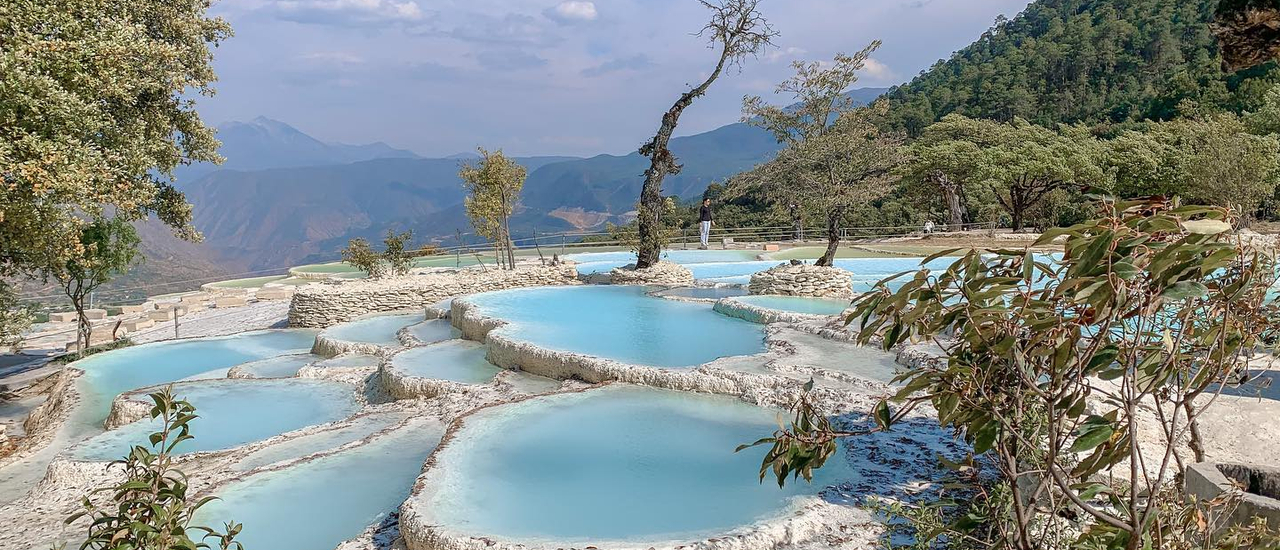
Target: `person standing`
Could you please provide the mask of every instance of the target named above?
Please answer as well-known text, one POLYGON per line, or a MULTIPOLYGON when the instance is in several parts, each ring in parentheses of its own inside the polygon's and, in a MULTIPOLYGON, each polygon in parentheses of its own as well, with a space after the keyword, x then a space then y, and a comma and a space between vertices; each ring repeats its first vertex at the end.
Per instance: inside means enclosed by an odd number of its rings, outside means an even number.
POLYGON ((712 211, 710 205, 712 201, 708 198, 704 198, 700 211, 699 219, 700 223, 700 235, 701 249, 707 249, 710 229, 713 223, 712 211))

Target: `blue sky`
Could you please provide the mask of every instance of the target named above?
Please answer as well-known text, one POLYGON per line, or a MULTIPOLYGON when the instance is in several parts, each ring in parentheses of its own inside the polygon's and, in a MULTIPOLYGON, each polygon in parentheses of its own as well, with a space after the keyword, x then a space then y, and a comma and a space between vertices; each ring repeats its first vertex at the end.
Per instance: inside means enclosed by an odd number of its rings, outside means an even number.
MULTIPOLYGON (((695 34, 706 21, 706 9, 693 0, 221 0, 212 12, 229 20, 237 33, 215 51, 218 96, 200 102, 201 115, 212 124, 262 115, 284 121, 322 140, 354 143, 382 141, 429 156, 443 156, 485 146, 518 155, 628 153, 653 134, 662 113, 690 83, 705 76, 715 56, 695 34)), ((1001 14, 1011 17, 1026 6, 1026 0, 761 0, 761 10, 780 34, 775 47, 721 78, 681 119, 680 135, 706 131, 737 120, 744 94, 770 95, 776 83, 790 75, 792 60, 830 59, 835 52, 855 52, 876 38, 884 42, 857 86, 887 86, 903 82, 973 40, 1001 14)))

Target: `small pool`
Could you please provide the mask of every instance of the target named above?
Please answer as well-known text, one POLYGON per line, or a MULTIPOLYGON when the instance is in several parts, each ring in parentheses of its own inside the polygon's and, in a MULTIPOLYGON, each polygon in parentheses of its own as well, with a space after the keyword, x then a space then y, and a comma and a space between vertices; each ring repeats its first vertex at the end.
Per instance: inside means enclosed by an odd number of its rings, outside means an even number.
POLYGON ((369 526, 377 524, 394 511, 409 493, 427 457, 439 442, 444 428, 432 421, 411 421, 408 425, 379 437, 364 445, 283 469, 259 474, 214 490, 219 499, 206 505, 196 515, 196 524, 219 526, 231 520, 244 523, 242 534, 236 538, 248 549, 273 550, 315 550, 335 548, 341 542, 357 536, 369 526))
POLYGON ((406 419, 409 414, 396 412, 368 414, 354 419, 342 427, 300 437, 259 450, 246 456, 232 466, 234 470, 245 471, 279 462, 298 458, 329 449, 333 449, 358 440, 390 427, 406 419))
POLYGON ((408 332, 424 344, 428 344, 461 337, 460 331, 453 327, 447 319, 432 319, 408 326, 408 332))
POLYGON ((303 366, 325 360, 325 357, 308 353, 284 355, 243 364, 238 366, 237 370, 244 372, 254 378, 283 378, 294 377, 303 366))
MULTIPOLYGON (((747 250, 664 250, 660 259, 684 265, 714 262, 744 262, 754 260, 760 252, 747 250)), ((635 263, 637 257, 634 252, 620 251, 618 252, 597 252, 570 254, 563 256, 564 259, 576 262, 579 274, 586 275, 607 272, 616 268, 635 263)))
POLYGON ((559 394, 486 410, 468 417, 448 445, 436 455, 435 465, 424 477, 426 490, 414 499, 431 515, 428 522, 468 536, 493 536, 527 542, 548 540, 570 544, 613 546, 619 541, 635 544, 713 536, 784 512, 795 496, 817 494, 827 486, 851 477, 851 466, 839 456, 815 473, 814 484, 794 480, 782 490, 769 480, 761 484, 756 474, 765 448, 734 453, 736 446, 776 430, 776 411, 748 405, 734 399, 629 386, 615 386, 575 394, 559 394))
MULTIPOLYGON (((175 449, 181 453, 227 449, 312 425, 336 421, 351 415, 359 408, 353 387, 341 383, 317 380, 282 379, 278 380, 224 380, 174 383, 174 392, 177 397, 188 400, 196 407, 198 416, 190 425, 194 438, 179 444, 175 449)), ((85 460, 110 460, 122 458, 133 445, 148 445, 147 437, 160 428, 159 420, 144 419, 98 435, 73 448, 70 455, 85 460)))
POLYGON ((392 367, 410 376, 446 380, 468 384, 482 384, 490 381, 502 370, 488 362, 485 358, 487 348, 482 344, 465 340, 450 340, 426 346, 409 349, 398 354, 392 359, 392 367))
POLYGON ((350 353, 318 362, 314 366, 322 368, 346 368, 377 367, 380 363, 380 359, 378 356, 358 353, 350 353))
POLYGON ((815 315, 838 315, 850 306, 851 300, 808 297, 773 295, 753 295, 735 298, 739 301, 752 305, 768 309, 815 315))
POLYGON ((321 333, 322 337, 340 341, 372 344, 387 347, 397 347, 401 345, 396 335, 403 328, 423 321, 423 314, 409 314, 383 315, 366 318, 336 325, 327 329, 321 333))
POLYGON ((766 350, 763 326, 714 313, 710 304, 682 302, 647 296, 645 288, 634 286, 573 286, 507 290, 475 295, 468 298, 484 315, 509 321, 509 325, 497 329, 503 334, 550 349, 573 352, 640 365, 675 368, 696 366, 722 357, 760 353, 766 350))

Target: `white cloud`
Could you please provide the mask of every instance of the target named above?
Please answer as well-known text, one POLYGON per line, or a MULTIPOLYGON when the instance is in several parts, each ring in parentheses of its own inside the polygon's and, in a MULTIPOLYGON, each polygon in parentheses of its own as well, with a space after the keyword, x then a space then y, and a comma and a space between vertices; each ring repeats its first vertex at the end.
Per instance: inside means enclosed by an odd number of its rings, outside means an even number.
POLYGON ((591 1, 571 0, 566 0, 546 10, 543 14, 553 20, 563 24, 582 22, 595 20, 598 16, 595 4, 591 1))
POLYGON ((313 52, 298 56, 305 61, 311 61, 331 64, 336 65, 355 65, 364 63, 364 59, 357 55, 346 52, 313 52))
POLYGON ((874 58, 867 58, 863 66, 862 74, 870 79, 881 82, 892 81, 896 81, 898 78, 897 74, 886 65, 874 58))
POLYGON ((269 6, 281 19, 304 23, 322 24, 338 26, 362 26, 372 24, 399 23, 412 23, 421 21, 425 15, 415 0, 277 0, 269 6))
POLYGON ((765 55, 765 60, 770 63, 775 63, 781 61, 791 62, 798 60, 802 56, 807 53, 807 50, 798 47, 790 46, 785 48, 771 51, 765 55))

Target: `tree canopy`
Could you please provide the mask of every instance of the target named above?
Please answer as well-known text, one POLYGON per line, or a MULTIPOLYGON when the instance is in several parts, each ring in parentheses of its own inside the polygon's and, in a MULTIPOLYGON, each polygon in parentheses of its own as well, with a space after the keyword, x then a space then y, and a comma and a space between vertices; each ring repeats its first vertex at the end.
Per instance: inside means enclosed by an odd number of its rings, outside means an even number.
POLYGON ((1217 110, 1240 111, 1253 108, 1267 88, 1280 77, 1274 62, 1239 72, 1226 69, 1209 26, 1218 0, 1039 0, 1012 19, 1001 19, 976 41, 906 84, 885 94, 893 106, 890 123, 917 136, 928 125, 950 113, 1006 121, 1019 117, 1036 124, 1050 126, 1059 123, 1122 123, 1175 118, 1178 104, 1187 98, 1217 110))

